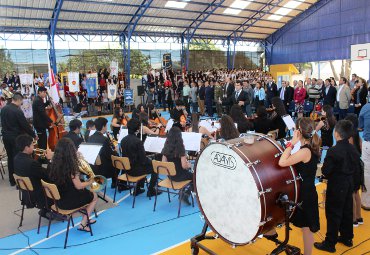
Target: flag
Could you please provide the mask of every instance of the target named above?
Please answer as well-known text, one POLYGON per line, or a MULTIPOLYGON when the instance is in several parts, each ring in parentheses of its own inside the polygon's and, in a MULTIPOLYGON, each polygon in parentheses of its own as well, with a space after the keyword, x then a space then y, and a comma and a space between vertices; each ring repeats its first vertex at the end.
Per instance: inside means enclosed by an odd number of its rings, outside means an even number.
POLYGON ((49 56, 49 50, 47 50, 48 67, 49 71, 48 73, 49 83, 49 90, 50 94, 49 95, 55 103, 59 103, 60 98, 59 95, 58 87, 53 70, 51 67, 49 56))

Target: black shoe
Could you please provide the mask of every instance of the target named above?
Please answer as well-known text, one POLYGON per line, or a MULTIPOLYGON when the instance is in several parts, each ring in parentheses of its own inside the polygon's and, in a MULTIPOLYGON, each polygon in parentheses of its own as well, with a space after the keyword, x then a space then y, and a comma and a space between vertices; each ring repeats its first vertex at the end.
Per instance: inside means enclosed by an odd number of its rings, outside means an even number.
MULTIPOLYGON (((147 192, 147 197, 151 197, 156 196, 156 191, 154 190, 150 191, 147 192)), ((157 194, 157 195, 161 195, 162 193, 162 191, 158 191, 157 194)))
POLYGON ((134 193, 133 192, 134 196, 137 196, 145 192, 145 189, 137 188, 135 193, 135 190, 134 193))
POLYGON ((10 182, 10 186, 12 186, 12 187, 16 185, 16 183, 14 182, 10 182))
POLYGON ((117 189, 120 193, 121 192, 125 190, 129 190, 131 188, 125 184, 119 184, 117 189))
POLYGON ((352 247, 353 245, 353 241, 350 239, 345 239, 341 237, 338 238, 338 243, 342 243, 344 245, 348 247, 352 247))
POLYGON ((314 245, 315 248, 319 250, 326 251, 331 253, 335 253, 336 251, 335 247, 333 247, 328 244, 324 241, 320 243, 319 242, 315 242, 314 245))
POLYGON ((192 205, 191 204, 189 200, 189 194, 185 193, 182 195, 181 201, 188 205, 192 205))
POLYGON ((263 237, 271 241, 273 241, 277 240, 278 236, 278 233, 276 233, 272 235, 265 235, 264 233, 263 237))
POLYGON ((357 221, 359 225, 363 225, 363 218, 358 218, 357 221))

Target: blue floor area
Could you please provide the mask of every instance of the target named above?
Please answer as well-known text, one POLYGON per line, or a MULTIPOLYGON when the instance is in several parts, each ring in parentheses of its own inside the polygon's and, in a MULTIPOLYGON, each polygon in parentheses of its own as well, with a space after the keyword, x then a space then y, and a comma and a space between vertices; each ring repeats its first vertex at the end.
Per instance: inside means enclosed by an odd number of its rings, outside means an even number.
MULTIPOLYGON (((58 222, 52 225, 49 239, 33 247, 38 254, 97 254, 106 253, 111 254, 119 252, 123 254, 151 254, 159 251, 181 242, 189 239, 200 232, 203 225, 197 205, 194 208, 186 205, 182 207, 180 218, 177 218, 178 198, 172 196, 172 203, 168 202, 167 194, 163 194, 158 197, 157 207, 155 212, 153 212, 154 199, 150 200, 143 194, 136 198, 136 203, 135 208, 131 208, 133 196, 129 196, 120 203, 117 207, 111 208, 101 213, 97 219, 97 223, 93 225, 94 236, 92 238, 89 233, 77 231, 76 227, 70 230, 67 249, 63 250, 65 231, 53 238, 53 234, 58 233, 66 228, 66 223, 58 222)), ((0 254, 9 254, 27 246, 27 238, 21 234, 17 234, 4 238, 0 239, 0 250, 0 254), (13 250, 1 250, 1 249, 18 248, 13 250)), ((47 226, 41 228, 39 236, 37 233, 37 229, 25 232, 29 239, 31 245, 45 238, 46 236, 47 226)), ((117 195, 117 199, 123 198, 130 193, 127 191, 117 195)), ((36 254, 30 250, 25 250, 20 254, 36 254)), ((107 194, 113 198, 113 190, 109 188, 107 194)), ((76 218, 75 223, 79 222, 80 219, 76 218)))

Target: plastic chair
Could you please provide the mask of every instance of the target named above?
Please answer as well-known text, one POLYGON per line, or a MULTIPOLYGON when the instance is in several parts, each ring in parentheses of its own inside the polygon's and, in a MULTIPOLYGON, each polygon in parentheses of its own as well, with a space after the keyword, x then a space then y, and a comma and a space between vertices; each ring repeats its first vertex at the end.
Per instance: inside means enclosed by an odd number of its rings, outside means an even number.
MULTIPOLYGON (((33 204, 31 197, 31 192, 35 191, 34 190, 33 186, 29 178, 30 177, 22 177, 15 174, 13 174, 16 184, 19 190, 19 200, 21 201, 22 207, 21 217, 19 227, 21 227, 23 222, 24 215, 24 211, 26 204, 24 196, 26 194, 28 197, 28 201, 29 201, 33 204)), ((39 227, 38 225, 38 231, 39 229, 40 225, 39 227)))

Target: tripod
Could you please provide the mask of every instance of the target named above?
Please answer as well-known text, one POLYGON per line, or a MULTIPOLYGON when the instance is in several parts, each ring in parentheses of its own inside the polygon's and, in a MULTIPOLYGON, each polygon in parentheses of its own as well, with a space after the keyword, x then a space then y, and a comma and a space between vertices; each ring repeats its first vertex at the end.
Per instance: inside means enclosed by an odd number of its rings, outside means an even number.
POLYGON ((271 252, 271 255, 277 255, 285 251, 286 255, 301 255, 300 249, 297 247, 292 246, 288 244, 290 233, 289 234, 290 229, 289 224, 289 217, 291 213, 295 207, 299 206, 299 205, 289 200, 287 195, 285 194, 280 194, 277 203, 281 206, 285 208, 285 238, 283 242, 282 242, 276 239, 272 240, 279 246, 271 252))

